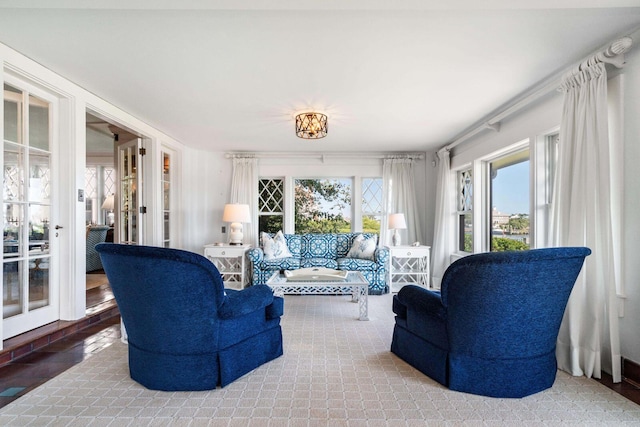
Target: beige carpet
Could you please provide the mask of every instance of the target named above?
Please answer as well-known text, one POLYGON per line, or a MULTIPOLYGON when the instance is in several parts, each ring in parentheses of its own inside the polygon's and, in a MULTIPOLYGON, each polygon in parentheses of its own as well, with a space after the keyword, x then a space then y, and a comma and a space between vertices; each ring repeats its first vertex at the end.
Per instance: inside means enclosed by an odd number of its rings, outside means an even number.
POLYGON ((94 274, 86 274, 86 290, 93 289, 109 283, 107 279, 106 274, 100 273, 96 273, 94 274))
POLYGON ((575 378, 560 371, 553 389, 522 399, 493 399, 449 391, 415 370, 389 352, 392 327, 391 299, 387 296, 370 297, 370 321, 356 321, 358 307, 345 296, 287 296, 283 321, 285 355, 257 369, 224 388, 205 392, 159 392, 148 390, 131 380, 128 375, 126 346, 118 342, 0 410, 0 426, 46 425, 51 426, 321 426, 485 426, 601 426, 640 425, 640 407, 596 382, 583 377, 575 378))

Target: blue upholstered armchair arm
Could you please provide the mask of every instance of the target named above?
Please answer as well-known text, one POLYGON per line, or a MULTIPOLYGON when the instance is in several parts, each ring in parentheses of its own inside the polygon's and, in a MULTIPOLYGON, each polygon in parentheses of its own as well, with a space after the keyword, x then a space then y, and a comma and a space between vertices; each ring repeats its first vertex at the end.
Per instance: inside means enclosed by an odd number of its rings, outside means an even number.
POLYGON ((254 265, 262 261, 263 259, 263 253, 262 249, 258 248, 251 248, 247 253, 248 258, 249 258, 254 265))
POLYGON ((380 267, 378 268, 382 267, 385 268, 388 260, 389 258, 389 252, 388 248, 384 247, 378 247, 374 253, 374 257, 376 264, 380 267))
POLYGON ((405 310, 422 312, 431 316, 442 318, 446 317, 446 307, 443 305, 440 293, 428 290, 415 285, 405 285, 398 293, 397 298, 397 302, 401 305, 405 307, 405 310))
POLYGON ((272 290, 267 285, 255 285, 240 291, 232 292, 227 290, 227 295, 223 304, 219 310, 219 316, 224 319, 229 319, 251 313, 259 310, 263 310, 273 302, 274 298, 272 290))

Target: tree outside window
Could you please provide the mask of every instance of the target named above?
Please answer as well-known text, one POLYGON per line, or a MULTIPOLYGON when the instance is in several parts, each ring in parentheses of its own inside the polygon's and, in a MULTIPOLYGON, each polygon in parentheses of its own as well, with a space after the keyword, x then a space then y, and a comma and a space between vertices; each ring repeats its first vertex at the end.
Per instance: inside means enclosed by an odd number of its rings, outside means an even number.
POLYGON ((295 212, 294 217, 296 234, 313 233, 343 233, 351 231, 351 207, 352 183, 351 179, 335 179, 325 178, 321 179, 295 179, 294 196, 295 212))

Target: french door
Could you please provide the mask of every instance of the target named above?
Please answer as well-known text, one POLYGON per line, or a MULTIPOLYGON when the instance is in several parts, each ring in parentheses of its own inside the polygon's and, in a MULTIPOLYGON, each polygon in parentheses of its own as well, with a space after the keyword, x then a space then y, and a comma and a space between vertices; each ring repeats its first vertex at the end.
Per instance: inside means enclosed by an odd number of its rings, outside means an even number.
POLYGON ((57 104, 55 99, 26 85, 9 80, 4 84, 3 187, 3 249, 2 256, 3 278, 2 286, 3 340, 59 319, 58 262, 57 239, 60 227, 56 225, 55 195, 54 186, 56 176, 52 167, 54 116, 57 104))
POLYGON ((116 218, 116 226, 118 242, 125 244, 143 244, 143 229, 141 219, 146 212, 146 208, 142 201, 143 189, 142 157, 145 151, 142 145, 142 139, 138 138, 121 144, 116 147, 118 162, 117 174, 119 186, 118 202, 116 207, 118 214, 116 218))

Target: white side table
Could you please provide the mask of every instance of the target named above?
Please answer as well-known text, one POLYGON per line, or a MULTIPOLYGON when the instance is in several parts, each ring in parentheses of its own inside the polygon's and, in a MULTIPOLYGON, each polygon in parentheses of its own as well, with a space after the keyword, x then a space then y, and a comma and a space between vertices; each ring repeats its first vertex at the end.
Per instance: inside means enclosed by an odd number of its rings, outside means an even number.
POLYGON ((243 289, 246 284, 248 276, 247 271, 248 264, 246 260, 246 253, 252 247, 249 245, 222 245, 208 244, 204 246, 204 256, 210 260, 218 269, 222 276, 225 287, 236 289, 243 289))
POLYGON ((415 246, 402 245, 388 247, 390 255, 390 263, 389 280, 391 292, 398 292, 405 284, 414 284, 428 288, 430 283, 430 246, 415 246))

